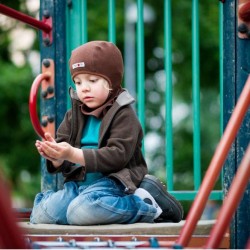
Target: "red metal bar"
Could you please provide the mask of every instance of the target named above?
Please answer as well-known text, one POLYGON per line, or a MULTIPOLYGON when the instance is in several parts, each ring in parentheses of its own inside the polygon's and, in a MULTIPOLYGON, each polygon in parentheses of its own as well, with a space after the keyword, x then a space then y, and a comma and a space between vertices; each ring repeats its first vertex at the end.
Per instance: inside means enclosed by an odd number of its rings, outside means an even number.
POLYGON ((15 211, 16 217, 20 220, 24 220, 29 219, 32 211, 32 208, 19 208, 21 209, 16 209, 15 211))
POLYGON ((250 249, 250 236, 247 243, 247 244, 245 248, 246 249, 250 249))
POLYGON ((0 225, 0 248, 3 249, 25 249, 29 248, 29 246, 25 244, 23 236, 24 234, 23 230, 17 225, 17 220, 11 205, 11 201, 10 199, 11 195, 9 191, 8 186, 6 182, 3 178, 3 174, 0 170, 0 216, 1 220, 0 225))
POLYGON ((37 104, 36 106, 37 100, 37 95, 39 87, 42 81, 50 78, 50 73, 46 72, 46 73, 39 74, 35 79, 33 83, 30 91, 29 104, 29 109, 31 121, 36 132, 40 137, 44 138, 44 132, 40 125, 39 119, 37 113, 37 104))
POLYGON ((5 15, 16 19, 30 25, 35 28, 39 29, 45 32, 46 33, 50 33, 51 29, 52 31, 52 26, 48 24, 43 21, 40 21, 34 18, 20 12, 6 6, 2 4, 0 4, 0 13, 4 14, 5 15))
POLYGON ((232 183, 227 196, 219 213, 216 223, 212 229, 210 236, 206 244, 205 248, 212 249, 220 248, 219 246, 224 234, 226 231, 242 197, 245 189, 248 184, 250 177, 250 143, 243 159, 232 183))
POLYGON ((247 80, 240 96, 233 112, 222 137, 215 152, 204 178, 197 195, 188 214, 186 221, 180 233, 180 235, 176 243, 176 246, 186 247, 190 239, 198 221, 204 209, 210 193, 214 187, 215 183, 218 178, 224 162, 226 158, 232 144, 237 134, 237 132, 246 113, 250 104, 250 75, 247 80))

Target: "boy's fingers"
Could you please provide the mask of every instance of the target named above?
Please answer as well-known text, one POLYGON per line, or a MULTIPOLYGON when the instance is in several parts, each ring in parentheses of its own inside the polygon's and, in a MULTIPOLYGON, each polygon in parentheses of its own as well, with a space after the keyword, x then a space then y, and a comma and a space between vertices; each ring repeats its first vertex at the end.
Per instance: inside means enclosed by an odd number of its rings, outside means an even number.
POLYGON ((58 150, 60 148, 58 144, 56 143, 51 142, 47 141, 43 144, 46 146, 46 147, 54 150, 58 150))
POLYGON ((46 132, 45 135, 46 140, 51 142, 55 142, 54 138, 53 138, 49 132, 46 132))
POLYGON ((57 151, 55 149, 57 148, 53 147, 53 144, 49 143, 51 144, 47 143, 44 143, 42 148, 47 152, 45 153, 52 153, 53 151, 57 151))
POLYGON ((41 156, 42 156, 47 159, 51 161, 55 161, 58 160, 47 155, 43 152, 41 152, 41 156))

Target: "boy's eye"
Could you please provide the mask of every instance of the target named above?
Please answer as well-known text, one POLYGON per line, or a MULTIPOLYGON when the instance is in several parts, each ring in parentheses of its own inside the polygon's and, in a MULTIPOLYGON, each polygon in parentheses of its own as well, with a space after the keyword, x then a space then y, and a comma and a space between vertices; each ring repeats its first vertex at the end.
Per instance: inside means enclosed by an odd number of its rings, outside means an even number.
POLYGON ((99 80, 96 78, 88 80, 93 83, 97 82, 99 80))
POLYGON ((75 84, 78 85, 81 83, 79 81, 75 81, 75 84))

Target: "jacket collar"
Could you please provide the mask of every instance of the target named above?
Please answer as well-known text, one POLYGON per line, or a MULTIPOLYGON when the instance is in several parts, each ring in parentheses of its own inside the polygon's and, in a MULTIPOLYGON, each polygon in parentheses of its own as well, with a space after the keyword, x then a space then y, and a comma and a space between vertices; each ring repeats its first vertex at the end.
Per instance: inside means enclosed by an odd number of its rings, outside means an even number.
POLYGON ((116 102, 121 106, 122 106, 134 103, 135 101, 135 100, 129 93, 126 89, 122 89, 125 90, 117 97, 116 102))

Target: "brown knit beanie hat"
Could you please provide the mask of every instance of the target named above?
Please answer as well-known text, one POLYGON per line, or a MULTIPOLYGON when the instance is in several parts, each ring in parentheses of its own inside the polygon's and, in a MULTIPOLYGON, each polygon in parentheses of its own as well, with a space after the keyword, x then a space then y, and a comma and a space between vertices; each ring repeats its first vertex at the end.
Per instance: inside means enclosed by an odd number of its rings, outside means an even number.
POLYGON ((102 41, 91 41, 80 46, 73 50, 69 62, 71 75, 72 79, 78 74, 82 73, 98 75, 104 78, 108 81, 110 86, 112 89, 113 94, 117 92, 117 90, 121 89, 121 85, 123 74, 123 61, 121 53, 117 46, 110 42, 102 41))

